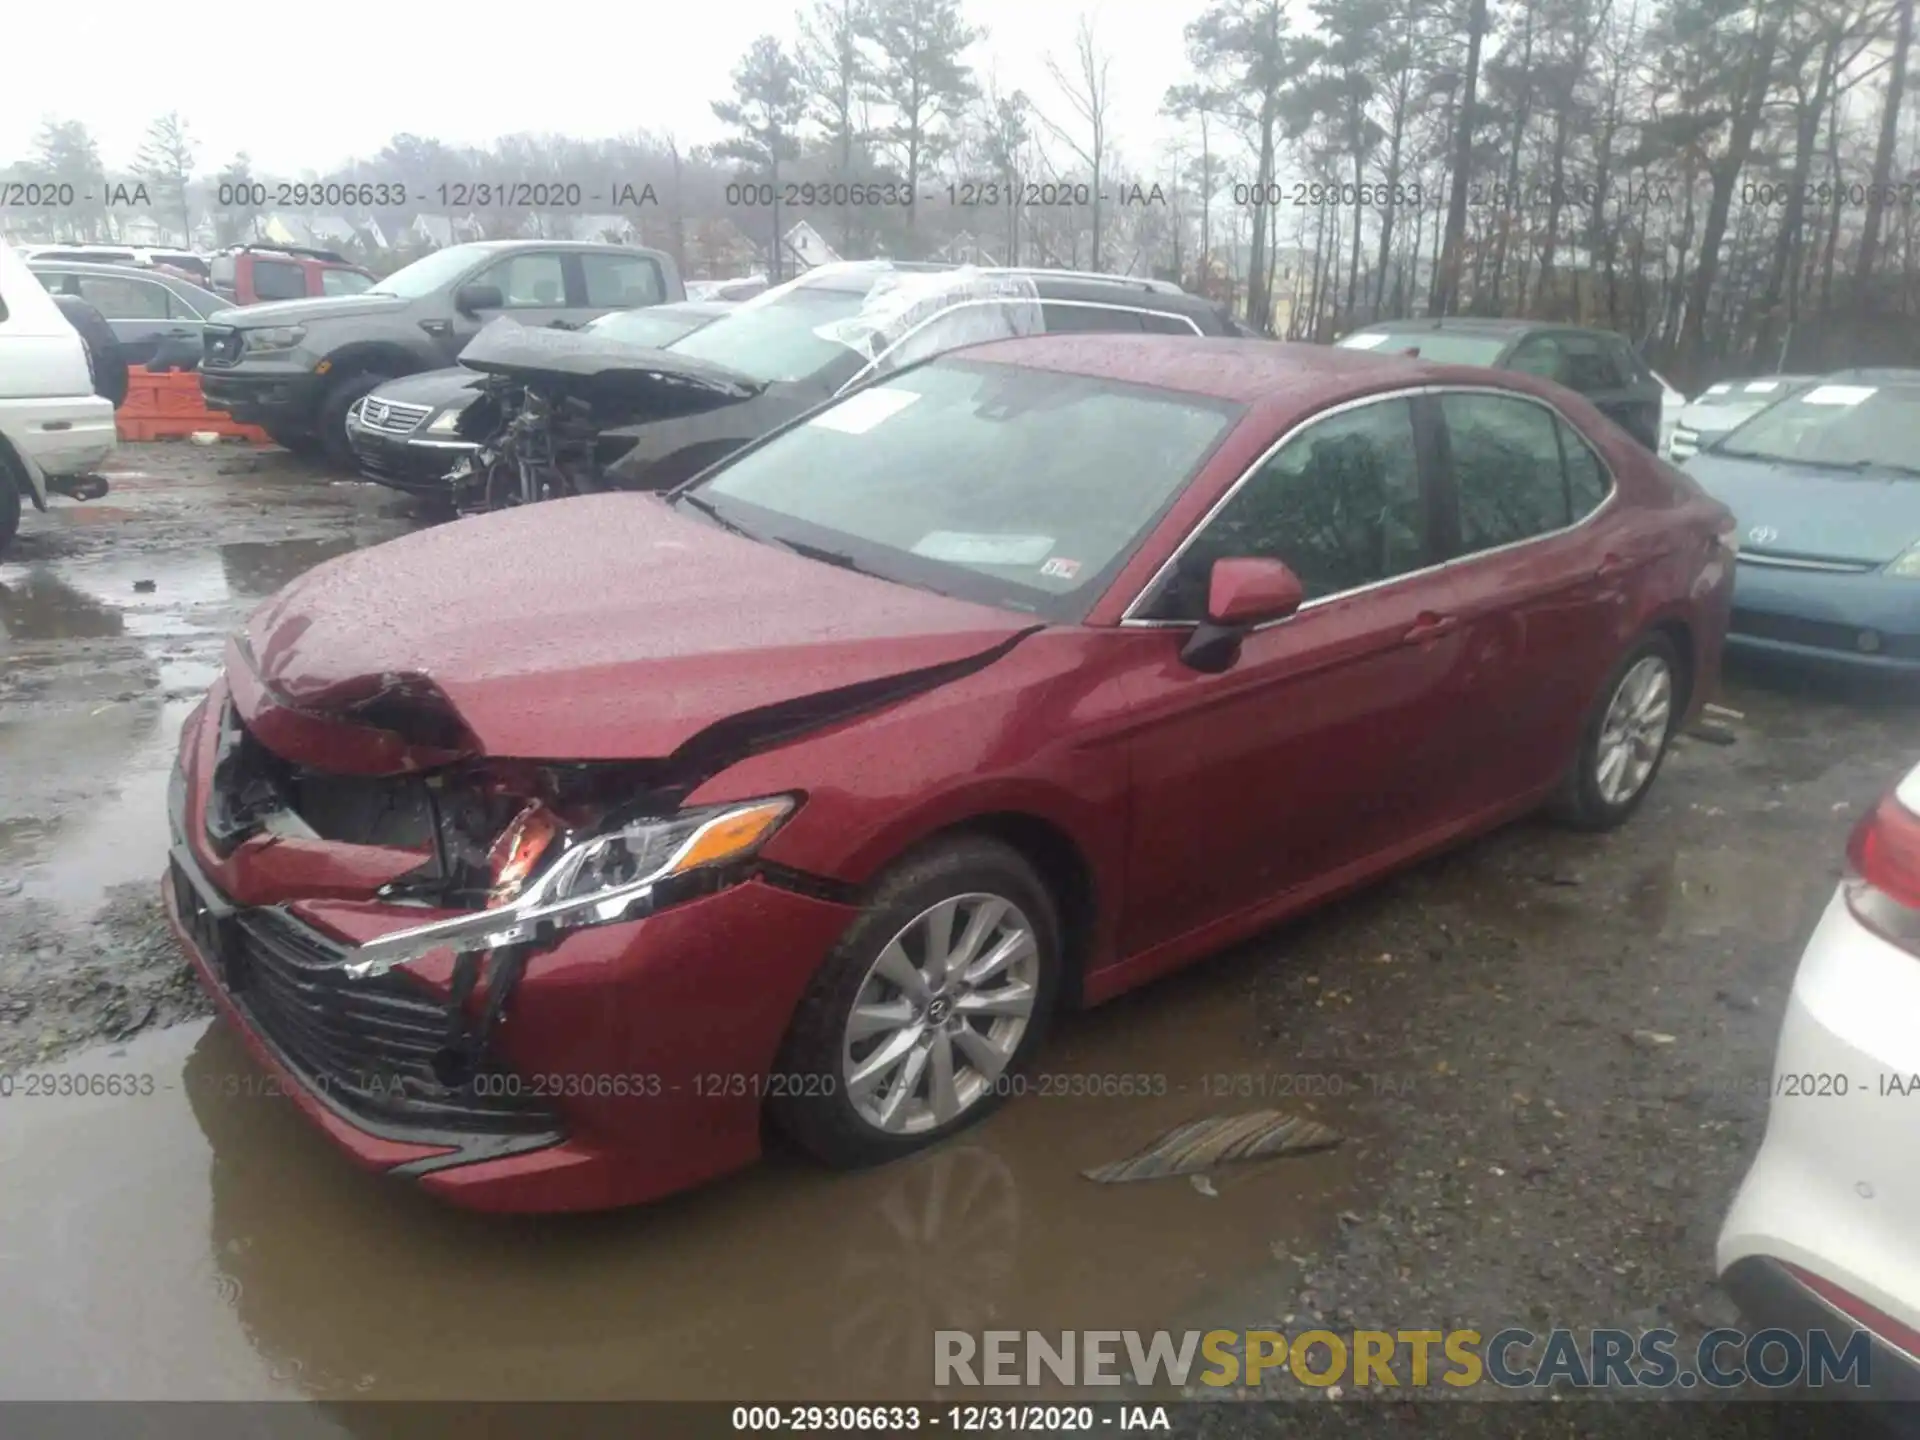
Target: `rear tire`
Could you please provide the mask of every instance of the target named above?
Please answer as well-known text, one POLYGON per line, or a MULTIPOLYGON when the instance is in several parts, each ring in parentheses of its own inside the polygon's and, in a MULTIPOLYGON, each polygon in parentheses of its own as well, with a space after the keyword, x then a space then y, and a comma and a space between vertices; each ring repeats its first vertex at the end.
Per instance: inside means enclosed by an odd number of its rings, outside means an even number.
POLYGON ((360 372, 337 379, 326 392, 319 414, 318 442, 329 461, 349 471, 358 472, 358 462, 347 437, 345 426, 347 412, 356 401, 392 377, 383 373, 360 372))
POLYGON ((1680 715, 1683 689, 1682 663, 1670 638, 1656 631, 1639 640, 1612 670, 1585 724, 1575 762, 1553 807, 1557 819, 1572 828, 1595 832, 1613 829, 1626 821, 1639 806, 1659 773, 1680 715))
POLYGON ((17 533, 21 519, 23 504, 23 490, 28 482, 11 456, 0 445, 0 554, 4 554, 17 533))
POLYGON ((982 1119, 1004 1101, 1014 1077, 1040 1046, 1060 984, 1064 947, 1056 902, 1032 866, 1013 848, 984 836, 961 836, 936 843, 900 861, 879 880, 863 910, 817 972, 796 1012, 775 1068, 767 1112, 792 1141, 831 1167, 853 1168, 882 1163, 924 1148, 982 1119), (953 962, 942 985, 922 990, 943 925, 953 962), (893 957, 912 966, 904 975, 914 990, 892 983, 902 966, 893 957), (898 1046, 898 1061, 881 1063, 888 1046, 898 1046), (855 1080, 864 1065, 873 1067, 873 1081, 855 1080))
POLYGON ((110 401, 116 409, 126 401, 129 387, 128 367, 121 347, 108 322, 96 308, 76 296, 54 295, 53 299, 81 338, 95 394, 110 401))

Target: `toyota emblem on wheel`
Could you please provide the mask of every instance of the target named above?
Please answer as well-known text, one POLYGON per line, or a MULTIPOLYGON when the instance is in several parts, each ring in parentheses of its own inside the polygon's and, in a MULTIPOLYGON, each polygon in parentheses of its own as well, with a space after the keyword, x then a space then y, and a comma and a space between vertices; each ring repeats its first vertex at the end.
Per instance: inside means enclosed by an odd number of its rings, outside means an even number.
POLYGON ((1775 528, 1767 526, 1755 526, 1748 531, 1747 538, 1752 544, 1764 546, 1773 542, 1778 538, 1779 532, 1775 528))

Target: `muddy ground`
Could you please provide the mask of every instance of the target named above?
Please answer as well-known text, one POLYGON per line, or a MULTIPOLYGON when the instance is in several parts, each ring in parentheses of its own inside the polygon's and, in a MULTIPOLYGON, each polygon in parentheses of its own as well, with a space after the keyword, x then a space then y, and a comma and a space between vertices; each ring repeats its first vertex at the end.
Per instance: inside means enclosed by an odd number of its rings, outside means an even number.
MULTIPOLYGON (((1798 951, 1831 889, 1848 825, 1920 752, 1915 697, 1764 673, 1729 676, 1733 744, 1681 741, 1642 813, 1617 835, 1585 838, 1526 823, 1061 1028, 1040 1067, 1050 1074, 1160 1074, 1167 1093, 1151 1098, 1028 1096, 945 1149, 875 1173, 831 1177, 783 1156, 707 1191, 628 1215, 505 1225, 453 1213, 343 1164, 260 1080, 187 981, 158 915, 166 775, 180 721, 217 668, 223 637, 261 597, 320 559, 428 523, 406 500, 267 450, 130 445, 106 500, 30 515, 0 574, 0 1076, 36 1064, 146 1078, 132 1095, 0 1101, 1 1274, 0 1395, 117 1398, 823 1398, 924 1394, 934 1328, 1470 1328, 1667 1325, 1689 1335, 1733 1317, 1711 1282, 1712 1238, 1761 1128, 1774 1037, 1798 951), (1313 1114, 1351 1137, 1335 1152, 1216 1175, 1212 1195, 1183 1181, 1094 1188, 1077 1170, 1123 1155, 1181 1119, 1268 1104, 1313 1114)), ((1776 1418, 1754 1405, 1688 1433, 1771 1434, 1776 1418)), ((1375 1425, 1340 1406, 1295 1415, 1329 1431, 1375 1425)), ((1271 1420, 1240 1410, 1209 1420, 1216 1433, 1264 1433, 1271 1420)), ((1625 1414, 1568 1433, 1650 1428, 1625 1414)))

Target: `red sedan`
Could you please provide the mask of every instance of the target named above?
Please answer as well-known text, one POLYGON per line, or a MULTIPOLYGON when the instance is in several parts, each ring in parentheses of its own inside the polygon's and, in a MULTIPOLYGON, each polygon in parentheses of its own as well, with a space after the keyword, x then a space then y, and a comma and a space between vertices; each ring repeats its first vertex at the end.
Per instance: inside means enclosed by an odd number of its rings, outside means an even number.
POLYGON ((325 563, 266 603, 230 645, 225 672, 182 732, 167 894, 177 930, 222 1010, 303 1110, 356 1158, 477 1209, 577 1210, 645 1201, 749 1163, 767 1118, 830 1165, 872 1164, 935 1142, 993 1109, 1061 1006, 1094 1004, 1428 853, 1547 804, 1587 829, 1619 825, 1647 793, 1670 737, 1716 682, 1734 567, 1729 513, 1571 393, 1526 377, 1315 347, 1106 335, 1001 341, 916 365, 778 431, 669 497, 604 494, 448 525, 325 563))

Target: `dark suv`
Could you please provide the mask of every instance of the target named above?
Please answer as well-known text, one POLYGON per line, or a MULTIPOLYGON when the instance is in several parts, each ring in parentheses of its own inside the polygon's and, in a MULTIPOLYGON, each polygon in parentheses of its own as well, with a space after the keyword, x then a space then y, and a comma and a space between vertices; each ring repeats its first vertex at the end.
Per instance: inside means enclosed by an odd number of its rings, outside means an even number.
POLYGON ((1519 320, 1464 318, 1390 320, 1358 329, 1337 342, 1338 346, 1391 352, 1416 351, 1420 358, 1438 363, 1472 365, 1516 371, 1548 379, 1579 393, 1652 451, 1659 446, 1664 387, 1629 341, 1609 330, 1519 320))
MULTIPOLYGON (((1030 295, 1044 331, 1219 336, 1245 335, 1220 306, 1166 281, 1058 270, 978 269, 877 260, 833 263, 807 272, 667 344, 656 365, 664 418, 607 432, 602 445, 611 480, 629 489, 664 489, 857 382, 934 350, 1007 333, 988 311, 1024 310, 1030 295), (716 375, 727 376, 729 393, 685 412, 685 393, 712 383, 716 375), (868 317, 900 335, 893 349, 863 327, 868 317), (898 282, 920 275, 905 309, 887 303, 904 295, 898 282), (834 338, 835 326, 851 326, 846 338, 834 338)), ((485 427, 463 417, 477 396, 474 372, 424 376, 370 398, 403 407, 407 434, 379 440, 387 453, 371 471, 388 484, 404 473, 409 489, 422 489, 437 464, 455 470, 485 427)))
POLYGON ((606 244, 550 241, 498 241, 459 245, 433 253, 398 271, 362 294, 257 305, 223 312, 205 328, 202 381, 208 407, 264 427, 275 440, 295 452, 323 450, 332 461, 350 469, 355 462, 345 427, 347 411, 361 396, 392 377, 448 366, 485 323, 504 315, 528 325, 579 324, 606 312, 685 298, 672 258, 659 251, 606 244))

